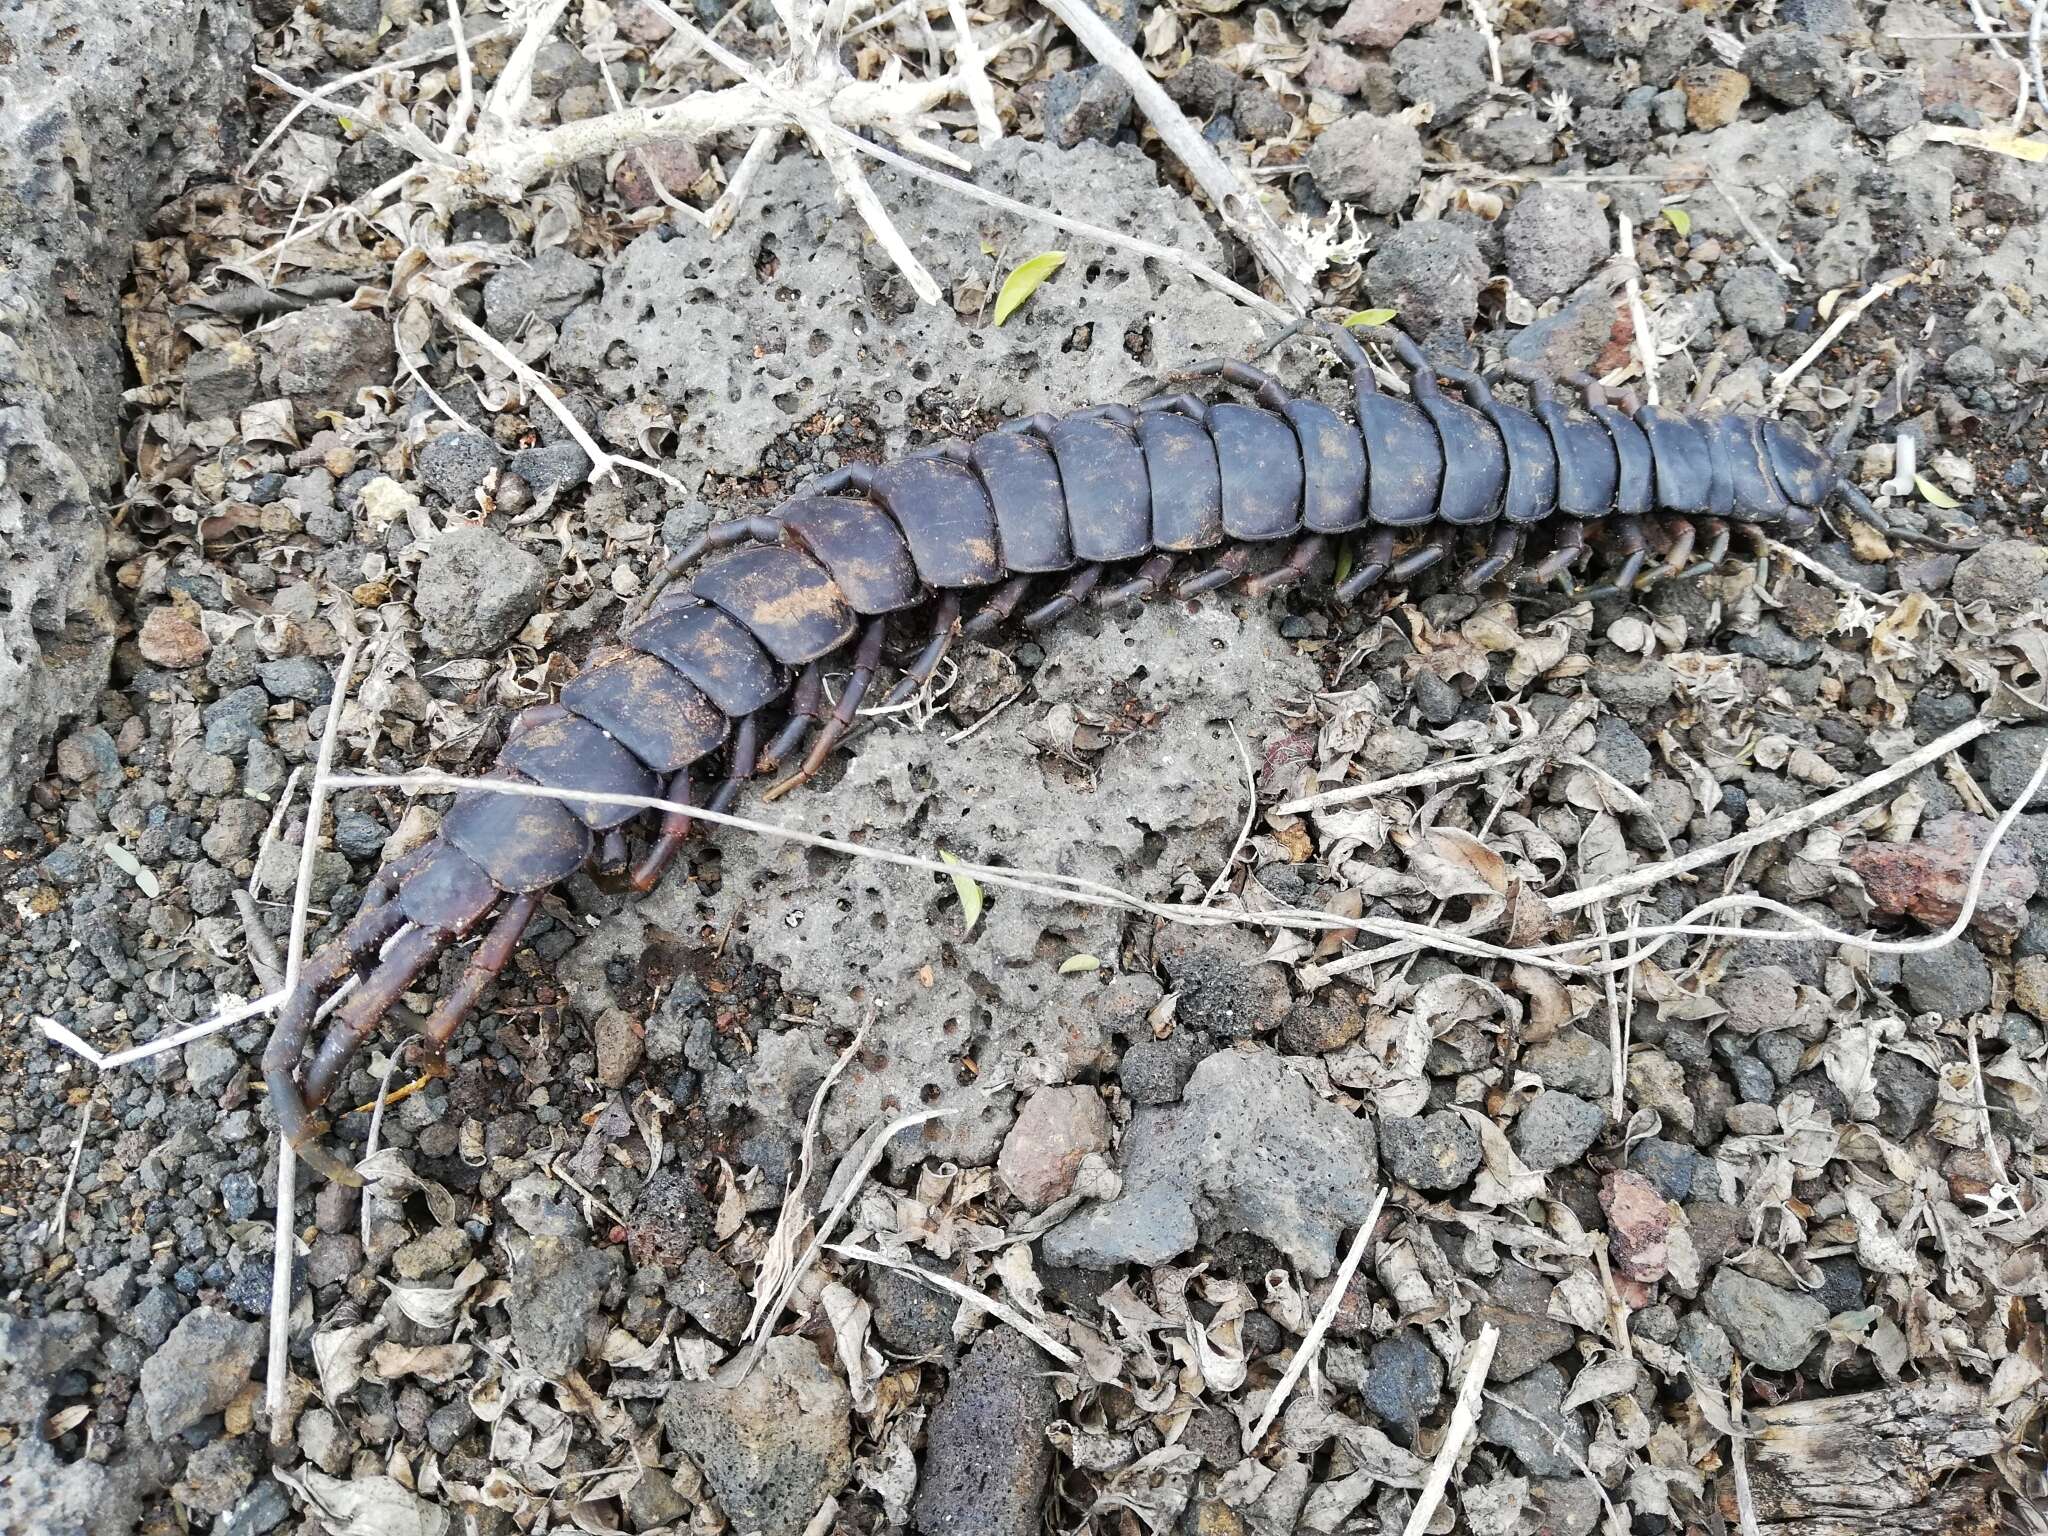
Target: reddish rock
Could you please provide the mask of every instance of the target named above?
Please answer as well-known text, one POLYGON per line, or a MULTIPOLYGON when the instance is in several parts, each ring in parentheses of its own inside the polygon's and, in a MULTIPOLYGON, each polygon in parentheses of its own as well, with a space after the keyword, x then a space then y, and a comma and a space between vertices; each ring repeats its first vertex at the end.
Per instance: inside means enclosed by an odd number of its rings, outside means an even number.
POLYGON ((702 163, 691 144, 684 140, 667 140, 639 147, 622 158, 613 179, 613 185, 623 204, 630 209, 644 208, 662 201, 653 178, 659 176, 659 184, 673 199, 685 199, 689 189, 702 174, 702 163))
POLYGON ((1444 0, 1353 0, 1344 14, 1325 34, 1329 39, 1374 48, 1391 48, 1411 32, 1438 19, 1444 8, 1444 0))
MULTIPOLYGON (((1952 922, 1960 910, 1973 868, 1993 824, 1987 819, 1956 812, 1926 823, 1919 838, 1904 844, 1871 843, 1849 851, 1847 865, 1861 879, 1878 913, 1889 916, 1910 916, 1937 929, 1952 922)), ((2038 877, 2023 849, 2008 840, 1994 852, 1971 926, 1987 934, 2013 934, 2024 924, 2027 901, 2037 893, 2038 877)))
POLYGON ((138 647, 145 659, 153 665, 170 669, 189 669, 205 660, 211 644, 200 628, 181 614, 175 606, 166 605, 153 608, 146 617, 138 637, 138 647))
POLYGON ((1609 1254, 1619 1274, 1648 1285, 1666 1274, 1669 1209, 1662 1195, 1646 1177, 1631 1171, 1610 1172, 1602 1182, 1600 1200, 1609 1222, 1609 1254))
POLYGON ((1070 1193, 1084 1156, 1109 1148, 1109 1125, 1105 1105, 1093 1090, 1081 1087, 1042 1088, 1028 1099, 1004 1143, 997 1162, 998 1177, 1017 1199, 1032 1210, 1040 1210, 1070 1193))

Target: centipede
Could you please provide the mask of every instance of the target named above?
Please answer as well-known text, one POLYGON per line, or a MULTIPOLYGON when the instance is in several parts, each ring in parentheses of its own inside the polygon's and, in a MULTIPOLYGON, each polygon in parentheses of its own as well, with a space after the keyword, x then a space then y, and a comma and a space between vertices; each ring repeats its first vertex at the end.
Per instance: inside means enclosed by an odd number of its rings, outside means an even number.
POLYGON ((1523 365, 1482 373, 1432 360, 1398 328, 1385 341, 1406 372, 1406 394, 1384 386, 1354 331, 1318 325, 1350 377, 1349 410, 1293 393, 1253 361, 1219 360, 1189 371, 1178 394, 1011 420, 971 441, 943 440, 886 463, 834 469, 768 512, 715 523, 667 561, 606 644, 547 702, 515 717, 488 777, 565 792, 563 798, 473 790, 457 795, 433 836, 375 873, 355 914, 309 960, 279 1011, 262 1065, 282 1136, 322 1175, 353 1184, 361 1178, 323 1145, 325 1106, 350 1062, 409 988, 450 949, 481 933, 456 982, 418 1027, 423 1069, 442 1072, 450 1042, 505 968, 550 889, 590 869, 643 894, 657 886, 699 827, 688 808, 728 812, 751 782, 765 779, 772 799, 814 778, 853 731, 886 666, 891 628, 913 634, 880 707, 900 705, 926 688, 953 643, 1054 624, 1079 608, 1239 588, 1253 598, 1330 574, 1333 599, 1346 604, 1445 566, 1467 592, 1509 580, 1596 601, 1715 571, 1741 541, 1811 539, 1834 502, 1893 540, 1953 550, 1975 546, 1889 528, 1868 499, 1796 423, 1756 413, 1667 411, 1578 374, 1555 380, 1523 365), (657 813, 571 797, 573 792, 658 798, 680 808, 657 813), (324 1001, 352 982, 310 1049, 324 1001), (1203 387, 1220 383, 1243 397, 1205 398, 1203 387))

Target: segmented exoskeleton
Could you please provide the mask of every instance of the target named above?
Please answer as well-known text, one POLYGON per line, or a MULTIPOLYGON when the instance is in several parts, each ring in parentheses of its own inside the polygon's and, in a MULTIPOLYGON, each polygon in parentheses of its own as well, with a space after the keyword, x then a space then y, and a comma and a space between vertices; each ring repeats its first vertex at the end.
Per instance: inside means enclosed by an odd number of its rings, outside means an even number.
MULTIPOLYGON (((1477 373, 1431 365, 1405 334, 1389 341, 1412 375, 1408 400, 1381 390, 1354 334, 1329 328, 1355 385, 1352 415, 1288 393, 1264 371, 1236 361, 1205 369, 1253 392, 1253 404, 1177 396, 1015 421, 970 443, 949 441, 884 466, 839 469, 768 514, 715 526, 676 556, 622 636, 546 704, 518 717, 498 758, 496 776, 569 790, 648 796, 725 811, 755 774, 772 774, 809 742, 798 771, 771 793, 812 777, 852 727, 881 665, 890 616, 929 606, 928 637, 885 702, 901 702, 927 683, 955 635, 985 636, 1019 611, 1036 582, 1059 577, 1060 590, 1022 615, 1027 628, 1052 623, 1085 601, 1126 602, 1163 590, 1182 557, 1219 552, 1175 590, 1191 596, 1248 575, 1256 548, 1294 540, 1284 561, 1246 584, 1254 594, 1303 580, 1337 539, 1355 538, 1353 566, 1334 592, 1347 602, 1383 580, 1406 580, 1451 556, 1461 530, 1492 530, 1461 584, 1474 590, 1516 564, 1532 531, 1548 537, 1530 572, 1538 582, 1565 580, 1598 539, 1614 571, 1594 597, 1721 564, 1738 526, 1800 537, 1833 495, 1883 531, 1868 503, 1796 427, 1748 414, 1697 416, 1620 402, 1581 377, 1586 415, 1565 407, 1543 378, 1520 374, 1530 407, 1504 403, 1477 373), (851 674, 829 711, 824 685, 828 664, 851 674), (716 551, 684 588, 672 579, 716 551), (967 596, 984 594, 963 624, 967 596)), ((330 1177, 356 1177, 316 1143, 314 1113, 389 1007, 446 948, 492 920, 458 984, 423 1025, 429 1067, 512 953, 546 890, 590 863, 626 871, 629 808, 473 791, 458 797, 432 840, 378 873, 355 919, 312 959, 281 1013, 263 1062, 283 1133, 330 1177), (300 1073, 318 1001, 360 968, 366 972, 300 1073)), ((651 889, 691 834, 691 818, 671 811, 629 876, 636 890, 651 889)))

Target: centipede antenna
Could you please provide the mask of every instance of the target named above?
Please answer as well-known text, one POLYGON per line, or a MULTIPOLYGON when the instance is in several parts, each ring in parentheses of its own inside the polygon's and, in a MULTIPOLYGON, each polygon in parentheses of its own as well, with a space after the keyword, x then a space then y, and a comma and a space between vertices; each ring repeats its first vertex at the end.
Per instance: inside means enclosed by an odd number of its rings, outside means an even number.
POLYGON ((1840 496, 1852 513, 1888 541, 1943 553, 1968 554, 1985 548, 1985 541, 1951 540, 1895 528, 1878 513, 1868 497, 1845 476, 1838 477, 1830 493, 1840 496))

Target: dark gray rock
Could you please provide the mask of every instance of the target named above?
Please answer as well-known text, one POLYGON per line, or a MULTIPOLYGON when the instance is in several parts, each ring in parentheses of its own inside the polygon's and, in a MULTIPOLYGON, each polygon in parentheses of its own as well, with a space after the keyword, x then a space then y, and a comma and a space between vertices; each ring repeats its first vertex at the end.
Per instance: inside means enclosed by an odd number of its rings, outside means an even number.
POLYGON ((438 434, 420 444, 414 455, 414 468, 421 482, 451 506, 474 514, 477 492, 493 472, 501 468, 505 458, 494 442, 473 432, 459 429, 438 434))
POLYGON ((1394 308, 1405 330, 1425 337, 1445 328, 1463 333, 1477 317, 1479 290, 1490 274, 1471 231, 1443 219, 1407 223, 1384 238, 1369 258, 1366 286, 1375 306, 1394 308))
POLYGON ((1462 1116, 1448 1109, 1410 1118, 1384 1117, 1380 1124, 1380 1151, 1388 1173, 1395 1179, 1419 1191, 1438 1192, 1460 1188, 1476 1172, 1482 1155, 1478 1134, 1462 1116))
POLYGON ((605 1305, 605 1293, 616 1283, 624 1264, 618 1248, 594 1248, 578 1237, 538 1237, 523 1241, 511 1269, 511 1288, 507 1308, 512 1336, 530 1368, 551 1379, 559 1379, 581 1364, 589 1348, 591 1324, 605 1305))
POLYGON ((1968 388, 1988 384, 1998 372, 1998 364, 1988 349, 1972 343, 1958 348, 1943 361, 1943 376, 1951 382, 1968 388))
POLYGON ((1739 655, 1749 656, 1776 667, 1804 667, 1812 664, 1821 655, 1822 643, 1819 639, 1802 639, 1791 634, 1774 617, 1760 619, 1755 633, 1735 635, 1728 640, 1728 649, 1739 655))
POLYGON ((1587 1451, 1587 1436, 1578 1412, 1561 1408, 1567 1381, 1559 1367, 1547 1364, 1519 1379, 1489 1390, 1501 1402, 1486 1401, 1478 1425, 1479 1440, 1514 1454, 1531 1476, 1574 1476, 1587 1451))
POLYGON ((1592 164, 1599 165, 1630 161, 1640 151, 1650 133, 1650 110, 1640 102, 1614 107, 1587 107, 1576 114, 1575 125, 1579 144, 1592 164))
POLYGON ((204 729, 203 745, 206 751, 237 759, 246 755, 251 742, 262 736, 270 705, 270 697, 261 686, 251 685, 233 691, 205 707, 201 716, 204 729))
POLYGON ((700 1470, 732 1529, 761 1532, 761 1536, 799 1536, 825 1499, 839 1493, 852 1473, 849 1418, 852 1404, 843 1379, 824 1365, 813 1343, 793 1334, 773 1337, 750 1373, 744 1354, 727 1363, 711 1381, 679 1383, 668 1392, 659 1417, 669 1437, 700 1470))
POLYGON ((1269 1050, 1227 1050, 1207 1057, 1191 1077, 1180 1105, 1137 1108, 1121 1149, 1124 1185, 1118 1198, 1082 1209, 1046 1235, 1042 1248, 1051 1264, 1097 1269, 1129 1262, 1164 1264, 1203 1241, 1240 1231, 1267 1238, 1312 1279, 1332 1269, 1339 1232, 1364 1220, 1379 1168, 1372 1121, 1343 1111, 1317 1097, 1304 1079, 1269 1050))
POLYGON ((1200 1058, 1200 1052, 1185 1035, 1177 1034, 1164 1040, 1144 1039, 1133 1043, 1125 1052, 1119 1067, 1119 1083, 1125 1095, 1133 1104, 1148 1105, 1168 1104, 1178 1101, 1200 1058))
POLYGON ((266 661, 258 665, 257 672, 263 689, 273 697, 309 703, 325 703, 332 693, 333 685, 326 666, 311 657, 299 656, 266 661))
POLYGON ((1830 1317, 1826 1307, 1810 1296, 1756 1280, 1724 1264, 1716 1270, 1703 1296, 1706 1311, 1723 1329, 1744 1358, 1773 1371, 1796 1370, 1816 1342, 1830 1317))
MULTIPOLYGON (((1995 611, 2015 613, 2048 599, 2048 548, 2030 540, 1998 540, 1964 558, 1952 577, 1952 594, 1960 604, 1985 603, 1995 611)), ((2004 807, 2021 792, 2048 741, 2048 727, 2008 728, 1979 741, 1977 755, 1991 781, 1986 787, 1995 804, 2004 807)), ((2048 786, 2033 801, 2030 809, 2048 809, 2048 786)))
POLYGON ((1099 64, 1056 73, 1047 83, 1043 109, 1046 141, 1069 150, 1088 140, 1109 144, 1129 122, 1133 103, 1130 91, 1114 73, 1099 64))
POLYGON ((1198 56, 1161 82, 1169 97, 1187 113, 1199 120, 1206 120, 1230 111, 1240 82, 1237 74, 1216 60, 1198 56))
POLYGON ((1724 1329, 1702 1310, 1686 1313, 1679 1325, 1677 1346, 1704 1382, 1719 1386, 1729 1379, 1733 1363, 1733 1347, 1724 1329))
POLYGON ((1981 951, 1966 938, 1957 938, 1937 950, 1912 952, 1901 958, 1900 972, 1909 1005, 1918 1013, 1936 1013, 1947 1019, 1959 1019, 1990 1007, 1993 992, 1993 980, 1990 968, 1981 951))
POLYGON ((1753 338, 1766 339, 1782 334, 1787 324, 1788 291, 1784 279, 1768 266, 1750 265, 1740 267, 1722 283, 1718 291, 1718 298, 1724 320, 1731 325, 1741 325, 1753 338))
POLYGON ((1391 50, 1397 89, 1406 102, 1430 105, 1433 126, 1440 128, 1456 121, 1485 100, 1491 83, 1484 41, 1475 29, 1439 26, 1428 33, 1403 39, 1391 50))
POLYGON ((1484 1299, 1468 1313, 1463 1323, 1467 1337, 1475 1337, 1484 1325, 1491 1324, 1499 1330, 1500 1337, 1488 1379, 1497 1382, 1515 1381, 1571 1348, 1577 1339, 1571 1327, 1548 1315, 1555 1288, 1550 1280, 1530 1267, 1513 1260, 1504 1262, 1498 1274, 1485 1283, 1484 1299))
POLYGON ((188 359, 183 374, 183 402, 186 413, 196 421, 233 416, 262 397, 263 387, 257 350, 246 340, 239 337, 223 345, 206 347, 188 359))
POLYGON ((1046 1373, 1053 1367, 1030 1343, 1004 1326, 984 1333, 954 1373, 930 1419, 913 1516, 914 1528, 924 1536, 1035 1536, 1053 1459, 1047 1433, 1059 1403, 1046 1373))
POLYGON ((1884 1135, 1894 1141, 1903 1141, 1924 1124, 1938 1096, 1938 1078, 1916 1060, 1899 1052, 1880 1051, 1873 1069, 1873 1090, 1880 1106, 1876 1124, 1884 1135))
POLYGON ((1607 1121, 1603 1108, 1569 1093, 1545 1088, 1522 1109, 1511 1130, 1511 1140, 1516 1152, 1532 1170, 1551 1171, 1579 1159, 1595 1143, 1607 1121))
POLYGON ((415 604, 428 645, 446 655, 483 655, 496 652, 515 637, 540 604, 546 578, 539 559, 502 536, 481 527, 455 527, 445 530, 432 541, 420 569, 415 604))
POLYGON ((1872 138, 1889 139, 1917 125, 1924 117, 1920 89, 1910 79, 1898 78, 1882 82, 1850 100, 1848 107, 1850 117, 1858 131, 1872 138))
POLYGON ((1390 1437, 1405 1446, 1413 1446, 1421 1424, 1435 1412, 1442 1398, 1443 1364, 1420 1331, 1406 1326, 1375 1342, 1371 1350, 1361 1398, 1368 1413, 1386 1427, 1390 1437))
POLYGON ((338 301, 311 306, 287 315, 259 334, 264 346, 263 381, 268 394, 290 400, 303 418, 320 409, 347 411, 361 389, 389 384, 397 363, 389 323, 376 313, 355 309, 338 301))
POLYGON ((591 460, 581 447, 572 440, 520 450, 507 459, 505 467, 523 480, 536 495, 551 491, 562 492, 580 487, 588 481, 592 470, 591 460))
POLYGON ((144 1365, 139 1382, 149 1433, 158 1441, 166 1440, 210 1415, 222 1411, 244 1388, 263 1344, 263 1329, 209 1307, 199 1307, 186 1315, 144 1365))
POLYGON ((870 1275, 869 1296, 874 1330, 884 1345, 898 1354, 919 1358, 935 1355, 946 1349, 952 1341, 952 1324, 961 1304, 947 1293, 894 1269, 878 1269, 870 1275))
POLYGON ((537 253, 528 264, 501 269, 485 283, 483 295, 484 325, 503 341, 522 331, 530 318, 552 323, 561 321, 587 299, 597 295, 603 281, 600 269, 558 245, 537 253))
POLYGON ((737 1342, 751 1317, 752 1306, 749 1290, 733 1267, 710 1248, 700 1247, 693 1250, 664 1289, 664 1298, 687 1315, 714 1338, 731 1343, 737 1342))
POLYGON ((1267 945, 1257 934, 1239 927, 1204 928, 1171 924, 1155 939, 1155 957, 1179 993, 1178 1018, 1181 1027, 1202 1031, 1220 1040, 1242 1040, 1277 1030, 1293 1006, 1284 968, 1265 959, 1267 945))
POLYGON ((1485 163, 1515 168, 1550 163, 1555 160, 1557 152, 1557 132, 1534 112, 1516 111, 1493 120, 1479 131, 1480 156, 1485 163))
POLYGON ((1530 186, 1519 196, 1507 221, 1505 234, 1507 270, 1517 289, 1536 303, 1573 292, 1601 265, 1610 247, 1607 220, 1589 188, 1557 184, 1530 186))
POLYGON ((1758 91, 1784 105, 1796 108, 1809 104, 1827 90, 1832 93, 1842 86, 1840 51, 1819 36, 1801 30, 1776 30, 1757 35, 1743 52, 1740 68, 1758 91))
POLYGON ((1402 210, 1419 187, 1423 156, 1420 137, 1415 127, 1401 118, 1382 117, 1360 112, 1337 120, 1319 134, 1309 153, 1308 166, 1317 186, 1327 198, 1353 203, 1378 216, 1389 217, 1402 210))
POLYGON ((1541 1079, 1546 1087, 1562 1090, 1593 1102, 1612 1090, 1612 1054, 1608 1045, 1577 1029, 1567 1029, 1546 1041, 1523 1048, 1519 1067, 1541 1079))

